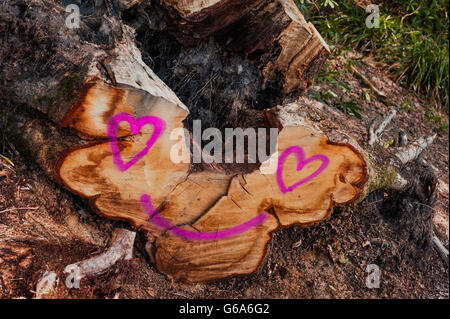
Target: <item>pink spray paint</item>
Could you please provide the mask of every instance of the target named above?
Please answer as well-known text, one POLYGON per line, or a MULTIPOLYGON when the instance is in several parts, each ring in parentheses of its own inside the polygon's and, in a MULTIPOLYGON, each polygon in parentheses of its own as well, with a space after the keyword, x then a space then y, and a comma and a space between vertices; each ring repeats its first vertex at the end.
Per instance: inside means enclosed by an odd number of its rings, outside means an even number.
POLYGON ((160 136, 164 130, 166 125, 164 121, 158 117, 152 116, 143 116, 136 120, 131 114, 125 113, 119 113, 112 117, 107 126, 107 133, 110 140, 110 145, 114 163, 122 173, 138 162, 141 158, 147 154, 150 149, 160 136), (117 140, 117 128, 119 123, 125 121, 129 123, 133 135, 138 134, 143 125, 151 124, 154 129, 152 134, 148 140, 147 140, 145 148, 133 156, 129 162, 124 162, 121 155, 117 140))
POLYGON ((244 233, 266 221, 268 217, 267 213, 263 212, 251 219, 237 226, 215 232, 197 232, 188 230, 175 226, 164 218, 160 216, 158 212, 153 205, 150 196, 146 194, 143 194, 140 199, 141 205, 148 215, 151 222, 160 229, 169 231, 174 235, 181 238, 193 241, 212 241, 232 237, 244 233))
POLYGON ((314 155, 306 159, 304 151, 300 146, 292 146, 284 150, 284 151, 279 158, 276 176, 279 187, 282 193, 284 194, 292 191, 296 188, 310 181, 324 171, 329 164, 329 160, 327 156, 320 154, 314 155), (300 171, 308 164, 315 161, 320 161, 322 162, 319 168, 314 172, 310 175, 291 186, 290 187, 286 187, 282 176, 283 164, 286 159, 292 152, 296 156, 298 164, 297 167, 297 171, 300 171))
MULTIPOLYGON (((107 130, 114 163, 121 172, 126 171, 140 160, 144 156, 145 156, 163 132, 166 126, 164 120, 154 116, 146 116, 136 119, 130 114, 126 113, 119 113, 111 118, 107 126, 107 130), (144 125, 151 124, 154 128, 153 133, 147 141, 145 148, 133 156, 131 160, 125 163, 121 156, 117 140, 117 129, 119 124, 124 121, 128 122, 130 126, 132 134, 136 135, 144 125)), ((318 176, 329 164, 329 159, 324 155, 320 154, 312 156, 306 159, 303 149, 298 146, 293 146, 286 149, 279 158, 276 176, 279 187, 282 193, 289 192, 318 176), (282 176, 283 164, 285 160, 292 153, 296 156, 298 164, 297 171, 301 171, 306 165, 314 161, 322 161, 321 166, 312 174, 289 187, 285 186, 282 176)), ((237 226, 215 232, 197 232, 188 230, 175 226, 160 215, 153 205, 151 199, 150 195, 144 194, 140 197, 141 205, 152 223, 160 229, 169 231, 176 236, 185 239, 193 241, 212 241, 236 236, 260 225, 268 219, 268 214, 264 211, 255 217, 237 226)))

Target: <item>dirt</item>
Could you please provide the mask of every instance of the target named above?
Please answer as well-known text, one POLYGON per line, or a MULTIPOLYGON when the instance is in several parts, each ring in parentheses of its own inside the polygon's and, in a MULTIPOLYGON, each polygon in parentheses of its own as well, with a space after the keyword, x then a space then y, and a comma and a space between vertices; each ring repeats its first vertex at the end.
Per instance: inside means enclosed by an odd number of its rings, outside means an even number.
MULTIPOLYGON (((435 206, 434 225, 440 238, 448 245, 449 231, 449 193, 448 189, 449 181, 449 170, 448 166, 449 156, 449 140, 448 129, 444 130, 428 120, 425 115, 427 108, 426 102, 421 102, 417 96, 399 85, 385 72, 376 67, 377 63, 370 58, 364 57, 356 52, 348 52, 329 60, 329 71, 335 72, 337 76, 341 76, 341 80, 350 86, 351 90, 345 91, 343 87, 327 83, 323 83, 312 89, 321 91, 332 90, 338 97, 327 103, 332 104, 338 100, 355 101, 364 109, 360 113, 364 116, 361 120, 353 116, 347 116, 346 121, 349 134, 361 145, 367 145, 368 138, 367 129, 374 118, 378 116, 385 118, 393 107, 397 108, 397 115, 387 127, 380 139, 380 145, 386 145, 392 142, 397 143, 400 129, 407 134, 410 143, 422 137, 437 134, 435 141, 423 154, 422 158, 429 164, 438 180, 438 192, 435 206), (357 70, 366 76, 376 88, 386 95, 394 106, 388 106, 383 103, 347 69, 352 60, 357 70), (364 91, 368 91, 371 96, 372 100, 368 101, 359 95, 364 91)), ((443 113, 441 118, 448 123, 448 114, 443 113)))

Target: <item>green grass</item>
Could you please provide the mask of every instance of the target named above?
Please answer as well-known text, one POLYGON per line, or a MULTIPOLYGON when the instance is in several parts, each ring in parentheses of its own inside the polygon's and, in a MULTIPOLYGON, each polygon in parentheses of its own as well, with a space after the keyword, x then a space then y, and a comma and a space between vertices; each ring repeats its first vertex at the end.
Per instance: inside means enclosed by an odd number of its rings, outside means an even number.
POLYGON ((297 4, 306 17, 312 22, 327 41, 336 46, 356 49, 367 55, 373 55, 377 60, 385 63, 398 82, 416 92, 434 108, 440 111, 448 111, 449 101, 449 75, 448 10, 449 0, 420 1, 416 0, 397 0, 385 1, 380 4, 380 28, 368 28, 365 23, 368 13, 363 9, 355 5, 353 1, 297 0, 297 4))
POLYGON ((447 133, 449 132, 449 125, 448 120, 447 120, 443 118, 433 110, 426 110, 424 116, 425 114, 425 121, 440 131, 440 132, 447 133))

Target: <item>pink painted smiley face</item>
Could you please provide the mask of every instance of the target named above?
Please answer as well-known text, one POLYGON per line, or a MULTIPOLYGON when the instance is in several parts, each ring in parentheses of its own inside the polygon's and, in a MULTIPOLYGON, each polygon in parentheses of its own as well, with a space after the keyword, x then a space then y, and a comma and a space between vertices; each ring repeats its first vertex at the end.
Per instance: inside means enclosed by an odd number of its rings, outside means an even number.
POLYGON ((107 126, 107 133, 110 140, 110 145, 114 163, 121 172, 123 172, 127 170, 135 164, 144 156, 145 156, 160 136, 164 130, 166 125, 164 121, 158 117, 152 116, 143 116, 136 120, 131 114, 125 113, 119 113, 112 117, 107 126), (124 162, 121 155, 117 140, 117 129, 119 124, 124 121, 128 122, 130 126, 132 134, 134 135, 138 134, 143 126, 148 124, 152 125, 154 129, 152 134, 148 140, 147 140, 145 148, 133 156, 131 160, 127 162, 124 162))
MULTIPOLYGON (((109 121, 107 129, 109 139, 114 162, 118 169, 122 172, 127 170, 146 155, 165 129, 165 122, 160 118, 152 116, 145 116, 136 120, 131 114, 121 113, 116 115, 109 121), (146 143, 146 147, 135 155, 129 162, 124 162, 121 156, 117 141, 117 129, 119 124, 124 121, 129 123, 133 135, 137 135, 143 126, 149 124, 153 125, 154 129, 153 133, 146 143)), ((141 197, 141 205, 144 210, 153 224, 160 229, 169 231, 178 237, 193 241, 206 241, 222 239, 238 235, 247 231, 263 223, 268 218, 267 214, 263 212, 250 220, 237 226, 216 232, 196 232, 187 230, 182 228, 176 227, 164 218, 160 216, 154 207, 151 201, 151 197, 144 193, 141 197)))
POLYGON ((306 159, 304 151, 300 146, 291 146, 283 151, 278 161, 278 166, 276 176, 279 188, 283 194, 290 192, 302 185, 310 181, 316 177, 326 169, 330 162, 328 157, 324 155, 320 154, 314 155, 306 159), (321 161, 321 165, 316 171, 289 187, 286 187, 282 175, 283 168, 283 164, 286 159, 290 154, 294 154, 296 156, 298 164, 297 167, 297 171, 300 171, 308 164, 315 161, 321 161))

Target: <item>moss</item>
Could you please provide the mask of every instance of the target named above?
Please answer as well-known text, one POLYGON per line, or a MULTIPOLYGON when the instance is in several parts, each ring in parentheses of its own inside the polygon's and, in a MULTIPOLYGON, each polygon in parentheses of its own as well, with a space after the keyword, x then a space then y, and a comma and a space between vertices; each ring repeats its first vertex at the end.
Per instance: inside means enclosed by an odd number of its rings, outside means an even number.
POLYGON ((377 190, 388 190, 392 188, 396 181, 397 175, 396 171, 392 168, 388 166, 380 166, 373 163, 372 161, 368 160, 368 156, 364 156, 369 165, 370 169, 369 173, 370 177, 369 178, 368 183, 365 188, 362 195, 357 202, 360 202, 369 194, 377 190))
POLYGON ((78 97, 81 89, 85 82, 85 78, 78 74, 85 74, 77 71, 65 76, 63 79, 59 81, 57 88, 56 93, 49 96, 45 97, 46 103, 45 105, 48 105, 48 111, 46 112, 53 121, 59 122, 69 109, 71 105, 73 105, 78 97))
POLYGON ((369 193, 380 189, 390 189, 394 184, 396 180, 396 176, 397 174, 393 169, 384 167, 374 167, 375 173, 375 177, 370 183, 368 186, 368 191, 369 193))
POLYGON ((374 177, 369 179, 369 183, 366 188, 362 196, 360 197, 359 202, 363 200, 366 196, 373 192, 377 190, 389 190, 395 184, 396 178, 397 173, 392 169, 388 167, 383 167, 373 166, 374 173, 372 173, 374 177))

